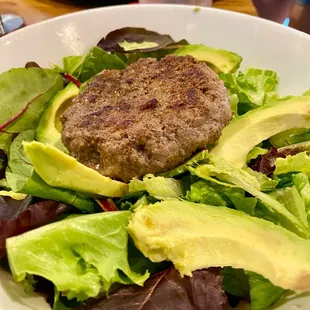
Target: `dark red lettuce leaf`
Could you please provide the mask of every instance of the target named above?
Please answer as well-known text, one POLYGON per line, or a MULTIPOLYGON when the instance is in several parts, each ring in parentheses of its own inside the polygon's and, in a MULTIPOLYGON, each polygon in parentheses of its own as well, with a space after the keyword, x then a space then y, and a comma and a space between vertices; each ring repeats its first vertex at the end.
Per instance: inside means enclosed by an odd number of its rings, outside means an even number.
POLYGON ((33 68, 33 67, 37 68, 41 68, 37 63, 33 61, 30 61, 25 64, 25 68, 33 68))
POLYGON ((3 221, 13 220, 17 218, 18 217, 20 213, 24 212, 29 206, 31 202, 32 197, 28 195, 25 199, 21 200, 16 200, 10 197, 2 196, 0 196, 0 222, 3 221))
POLYGON ((304 142, 286 146, 278 149, 278 151, 279 157, 283 157, 292 156, 302 152, 310 152, 310 142, 308 141, 304 142))
POLYGON ((0 180, 4 178, 5 178, 5 170, 8 162, 6 153, 1 149, 0 150, 0 180))
POLYGON ((298 154, 298 153, 308 151, 310 148, 310 143, 308 142, 303 142, 305 143, 300 143, 292 145, 287 146, 277 149, 273 147, 265 154, 263 155, 259 155, 257 158, 250 161, 249 166, 251 169, 261 173, 265 174, 270 177, 273 173, 275 170, 275 162, 277 158, 285 158, 288 156, 292 156, 298 154))
POLYGON ((97 45, 99 47, 108 52, 120 52, 124 53, 149 52, 156 51, 165 47, 173 48, 175 49, 181 46, 187 45, 189 43, 187 41, 183 40, 179 42, 175 42, 169 35, 165 35, 152 31, 147 30, 144 28, 126 27, 124 28, 118 29, 109 33, 106 37, 101 39, 97 45), (140 43, 145 42, 152 42, 157 43, 157 47, 145 48, 138 48, 134 50, 126 51, 118 44, 125 41, 130 42, 140 43))
POLYGON ((259 155, 257 158, 250 161, 249 166, 252 170, 265 174, 269 177, 274 173, 275 169, 275 162, 276 160, 279 156, 278 152, 276 148, 272 147, 267 153, 263 155, 259 155))
MULTIPOLYGON (((25 208, 21 205, 19 209, 20 212, 15 212, 11 214, 11 218, 9 218, 8 214, 3 212, 3 207, 0 211, 0 259, 6 254, 5 241, 7 238, 18 235, 54 221, 57 217, 66 212, 70 210, 71 206, 61 203, 53 201, 46 200, 30 205, 25 208)), ((7 209, 8 208, 12 207, 7 205, 7 209)))
POLYGON ((168 269, 153 275, 146 281, 144 287, 132 286, 123 287, 109 295, 109 297, 97 300, 79 308, 79 310, 102 310, 106 309, 121 310, 169 310, 173 309, 184 310, 221 310, 226 303, 227 299, 222 287, 222 278, 219 274, 219 268, 213 268, 200 270, 193 272, 193 277, 181 277, 179 273, 174 267, 168 269))

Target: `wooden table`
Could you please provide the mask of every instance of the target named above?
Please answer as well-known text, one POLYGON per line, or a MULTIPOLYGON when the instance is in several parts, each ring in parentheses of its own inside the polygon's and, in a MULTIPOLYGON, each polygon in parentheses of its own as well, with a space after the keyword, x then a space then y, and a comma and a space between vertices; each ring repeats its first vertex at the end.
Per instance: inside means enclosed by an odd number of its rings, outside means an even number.
MULTIPOLYGON (((26 25, 32 24, 52 17, 57 16, 76 11, 82 10, 87 8, 87 6, 84 7, 80 5, 73 4, 74 1, 48 0, 0 0, 0 14, 6 13, 10 13, 17 14, 23 17, 25 21, 26 25)), ((255 15, 257 14, 250 0, 216 0, 214 3, 214 7, 248 14, 255 15)), ((101 0, 103 4, 105 0, 101 0)))

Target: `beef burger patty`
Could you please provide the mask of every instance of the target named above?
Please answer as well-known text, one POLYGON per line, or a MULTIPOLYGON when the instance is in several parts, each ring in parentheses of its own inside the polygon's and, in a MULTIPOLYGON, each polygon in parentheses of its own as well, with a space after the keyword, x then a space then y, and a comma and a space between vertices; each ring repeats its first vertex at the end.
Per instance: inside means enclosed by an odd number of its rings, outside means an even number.
POLYGON ((156 174, 173 168, 181 164, 198 150, 218 139, 224 126, 231 120, 232 115, 225 87, 222 81, 217 76, 206 64, 197 62, 193 57, 187 56, 183 57, 170 55, 159 61, 149 58, 140 59, 123 70, 106 70, 92 80, 82 93, 73 100, 73 104, 62 116, 63 131, 62 140, 72 156, 82 163, 109 177, 127 182, 134 177, 141 177, 149 173, 156 174))

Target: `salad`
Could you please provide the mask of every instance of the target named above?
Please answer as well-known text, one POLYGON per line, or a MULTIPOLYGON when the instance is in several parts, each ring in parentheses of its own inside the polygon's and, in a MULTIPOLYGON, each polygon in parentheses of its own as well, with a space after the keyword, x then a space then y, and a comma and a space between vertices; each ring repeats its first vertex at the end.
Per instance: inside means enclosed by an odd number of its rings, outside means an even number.
POLYGON ((290 292, 305 292, 310 291, 310 97, 310 92, 284 97, 279 96, 277 89, 279 79, 276 72, 264 69, 250 68, 244 71, 238 70, 243 58, 232 52, 183 41, 175 42, 170 36, 139 28, 128 27, 112 31, 85 55, 64 57, 62 67, 54 65, 49 68, 42 68, 34 62, 28 62, 24 68, 15 68, 0 74, 0 263, 26 290, 44 294, 53 310, 81 309, 222 309, 248 303, 253 310, 266 310, 290 292), (85 164, 64 142, 64 128, 63 115, 76 104, 73 98, 85 93, 98 76, 106 72, 119 72, 146 58, 163 59, 172 55, 182 57, 193 56, 197 63, 207 64, 225 87, 232 119, 220 133, 220 137, 171 169, 132 178, 128 182, 98 172, 98 165, 85 164))

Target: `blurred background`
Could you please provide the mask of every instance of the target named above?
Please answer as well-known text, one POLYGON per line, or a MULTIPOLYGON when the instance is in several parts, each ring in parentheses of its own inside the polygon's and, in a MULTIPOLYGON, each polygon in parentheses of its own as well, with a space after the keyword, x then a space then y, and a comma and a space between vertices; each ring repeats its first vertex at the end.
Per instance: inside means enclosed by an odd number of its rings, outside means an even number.
MULTIPOLYGON (((46 0, 0 0, 0 14, 3 18, 0 18, 0 36, 19 27, 32 24, 50 18, 68 13, 90 8, 113 5, 130 4, 136 5, 139 0, 46 0), (10 15, 5 14, 16 14, 23 19, 10 15)), ((253 15, 257 15, 263 18, 271 20, 297 29, 305 32, 310 33, 310 5, 305 5, 300 2, 310 2, 306 0, 214 0, 140 0, 140 4, 151 3, 181 3, 204 6, 211 6, 222 9, 253 15)))

